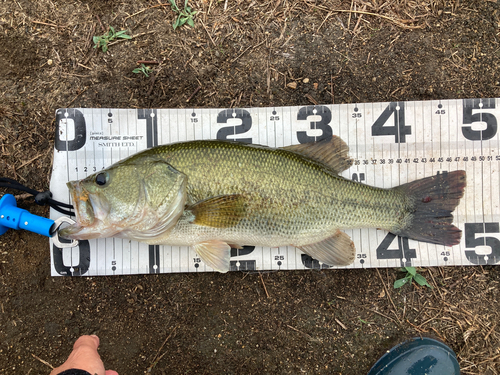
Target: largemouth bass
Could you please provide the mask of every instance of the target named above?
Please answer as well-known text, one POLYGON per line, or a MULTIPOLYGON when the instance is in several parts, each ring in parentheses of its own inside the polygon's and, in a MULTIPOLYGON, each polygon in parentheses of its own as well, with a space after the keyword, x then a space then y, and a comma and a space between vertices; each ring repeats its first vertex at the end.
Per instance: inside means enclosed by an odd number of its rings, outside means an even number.
POLYGON ((334 136, 328 140, 280 148, 221 141, 193 141, 160 146, 140 152, 82 180, 68 182, 76 214, 76 223, 60 231, 60 235, 69 239, 87 239, 113 236, 155 244, 191 246, 207 265, 220 272, 228 272, 231 247, 241 247, 245 245, 274 247, 293 245, 323 263, 334 266, 349 265, 355 258, 355 246, 343 229, 375 227, 415 240, 450 246, 459 244, 462 232, 452 224, 452 214, 463 194, 466 183, 465 171, 456 171, 425 178, 389 189, 377 188, 343 178, 338 174, 353 164, 348 155, 348 146, 338 137, 334 136))

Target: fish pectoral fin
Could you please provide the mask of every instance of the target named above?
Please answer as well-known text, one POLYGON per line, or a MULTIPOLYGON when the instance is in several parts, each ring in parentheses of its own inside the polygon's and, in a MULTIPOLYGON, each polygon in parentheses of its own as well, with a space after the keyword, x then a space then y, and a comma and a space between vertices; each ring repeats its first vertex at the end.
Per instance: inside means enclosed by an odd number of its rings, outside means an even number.
POLYGON ((327 165, 339 174, 343 171, 347 169, 352 165, 353 161, 348 155, 349 148, 345 142, 339 137, 334 135, 330 138, 324 139, 319 141, 283 147, 283 149, 301 154, 302 155, 323 163, 327 165))
POLYGON ((322 241, 315 243, 302 246, 297 246, 300 250, 321 262, 331 266, 346 266, 352 263, 355 257, 355 247, 350 237, 344 232, 337 230, 337 232, 332 236, 322 241))
POLYGON ((188 208, 194 216, 193 224, 218 228, 228 228, 237 225, 246 214, 246 200, 241 194, 235 194, 231 195, 223 195, 206 199, 198 202, 188 208))
POLYGON ((210 267, 219 272, 224 273, 228 272, 230 267, 230 263, 231 247, 226 243, 222 241, 215 240, 211 240, 194 245, 194 249, 201 259, 205 263, 210 267))

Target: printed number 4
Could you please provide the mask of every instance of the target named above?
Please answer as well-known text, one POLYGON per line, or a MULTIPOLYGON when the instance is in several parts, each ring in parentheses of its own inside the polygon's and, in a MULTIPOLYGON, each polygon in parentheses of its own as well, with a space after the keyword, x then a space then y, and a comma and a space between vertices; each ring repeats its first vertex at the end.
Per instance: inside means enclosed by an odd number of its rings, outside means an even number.
POLYGON ((377 259, 401 259, 401 267, 411 266, 411 259, 416 258, 416 250, 409 248, 408 238, 397 236, 389 232, 384 239, 376 249, 377 259), (396 237, 397 238, 398 249, 391 249, 389 248, 396 237), (405 259, 405 262, 402 260, 405 259))
POLYGON ((392 102, 385 109, 372 126, 372 136, 380 136, 391 135, 395 136, 395 143, 406 143, 406 135, 411 135, 411 126, 406 126, 405 121, 405 116, 404 103, 392 102), (386 123, 389 119, 393 115, 394 125, 386 125, 386 123))

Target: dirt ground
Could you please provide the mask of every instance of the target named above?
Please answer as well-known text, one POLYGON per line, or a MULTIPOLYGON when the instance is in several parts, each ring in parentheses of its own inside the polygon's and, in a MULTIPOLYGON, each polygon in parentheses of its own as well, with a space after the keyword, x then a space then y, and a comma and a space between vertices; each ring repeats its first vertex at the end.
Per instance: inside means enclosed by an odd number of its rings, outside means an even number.
MULTIPOLYGON (((193 28, 186 26, 173 30, 175 15, 167 1, 163 5, 157 0, 0 0, 0 176, 13 178, 35 189, 48 190, 54 139, 54 111, 61 107, 149 108, 270 106, 436 99, 500 97, 499 6, 496 1, 476 0, 309 0, 189 0, 196 13, 193 28), (104 34, 110 25, 117 30, 127 29, 133 38, 110 45, 107 53, 93 48, 92 36, 104 34), (143 59, 154 70, 150 78, 131 72, 143 59)), ((101 337, 100 353, 107 367, 125 374, 256 374, 365 374, 382 353, 400 340, 425 334, 442 339, 455 350, 464 374, 500 374, 499 267, 463 267, 433 268, 419 271, 436 287, 432 290, 412 285, 394 291, 392 283, 403 274, 396 269, 332 270, 263 273, 185 274, 84 278, 50 277, 48 240, 35 234, 10 231, 0 238, 0 374, 45 374, 64 361, 78 335, 95 333, 101 337)), ((18 205, 40 215, 48 215, 48 209, 21 198, 18 205)))

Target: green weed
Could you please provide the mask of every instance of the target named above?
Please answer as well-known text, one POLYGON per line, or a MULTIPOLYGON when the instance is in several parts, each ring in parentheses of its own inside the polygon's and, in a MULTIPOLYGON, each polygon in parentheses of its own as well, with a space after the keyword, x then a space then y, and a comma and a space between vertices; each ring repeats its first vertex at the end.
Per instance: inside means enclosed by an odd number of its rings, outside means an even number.
POLYGON ((180 10, 176 4, 175 0, 170 0, 172 10, 177 13, 177 17, 173 24, 174 31, 178 27, 179 27, 185 24, 190 25, 188 26, 194 27, 193 17, 197 12, 192 10, 188 5, 188 0, 185 0, 184 9, 180 10))
POLYGON ((407 272, 406 276, 403 278, 396 280, 394 284, 394 289, 396 289, 402 287, 403 285, 411 283, 413 279, 417 284, 418 284, 422 286, 426 286, 432 289, 434 288, 432 287, 422 275, 418 274, 415 267, 405 267, 400 269, 400 271, 405 272, 407 272))
POLYGON ((127 30, 123 30, 116 32, 114 28, 110 26, 108 32, 100 36, 94 36, 93 39, 94 44, 94 48, 102 48, 102 52, 107 52, 109 43, 114 40, 119 38, 124 39, 132 39, 130 38, 132 37, 127 34, 127 30))
POLYGON ((138 74, 138 73, 142 73, 147 77, 149 77, 149 73, 150 75, 152 72, 152 68, 141 63, 141 66, 133 70, 132 72, 138 74))

